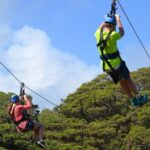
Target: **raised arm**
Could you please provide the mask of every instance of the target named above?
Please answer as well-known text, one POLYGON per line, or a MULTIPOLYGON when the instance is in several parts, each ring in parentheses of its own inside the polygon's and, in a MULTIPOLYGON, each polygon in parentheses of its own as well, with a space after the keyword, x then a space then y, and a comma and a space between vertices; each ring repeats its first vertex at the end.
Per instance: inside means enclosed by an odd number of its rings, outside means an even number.
POLYGON ((106 23, 104 22, 98 27, 103 30, 104 26, 105 28, 106 23))
POLYGON ((119 29, 119 31, 121 35, 121 37, 124 36, 124 29, 120 19, 120 16, 119 15, 115 15, 116 17, 117 24, 119 29))
POLYGON ((25 94, 24 96, 23 94, 23 100, 25 101, 25 105, 22 106, 24 110, 29 109, 33 106, 32 105, 30 101, 25 94))

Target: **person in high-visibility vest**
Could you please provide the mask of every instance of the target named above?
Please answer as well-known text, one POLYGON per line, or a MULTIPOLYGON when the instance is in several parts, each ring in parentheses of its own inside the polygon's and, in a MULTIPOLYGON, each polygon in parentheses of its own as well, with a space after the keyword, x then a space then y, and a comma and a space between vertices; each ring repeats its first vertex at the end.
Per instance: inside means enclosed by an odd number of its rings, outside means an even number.
POLYGON ((115 84, 116 84, 119 82, 122 88, 131 101, 131 104, 135 106, 143 105, 148 100, 148 96, 146 95, 140 95, 135 85, 130 76, 130 73, 127 66, 126 65, 125 61, 123 61, 118 50, 117 43, 117 41, 123 37, 124 35, 124 29, 120 19, 120 17, 119 15, 111 16, 107 15, 105 19, 105 20, 96 31, 95 34, 98 50, 99 50, 103 69, 107 74, 109 74, 115 84), (119 30, 119 32, 116 32, 116 25, 118 26, 119 30))

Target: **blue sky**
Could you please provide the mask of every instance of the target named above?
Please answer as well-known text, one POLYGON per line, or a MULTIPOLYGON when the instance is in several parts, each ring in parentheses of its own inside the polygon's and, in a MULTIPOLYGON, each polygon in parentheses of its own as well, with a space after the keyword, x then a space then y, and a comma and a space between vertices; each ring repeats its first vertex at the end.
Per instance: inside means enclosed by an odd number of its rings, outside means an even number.
MULTIPOLYGON (((99 54, 95 42, 94 33, 97 28, 104 19, 105 14, 110 11, 111 0, 20 0, 0 0, 0 28, 1 26, 0 36, 1 60, 16 75, 29 86, 56 104, 60 104, 60 99, 65 98, 68 94, 73 92, 83 83, 91 80, 103 71, 100 67, 99 54)), ((121 19, 125 30, 125 35, 118 43, 121 55, 125 60, 131 71, 143 67, 149 66, 150 61, 147 57, 127 21, 119 6, 117 12, 121 15, 121 19)), ((147 0, 139 1, 134 0, 130 1, 120 0, 120 1, 141 38, 148 51, 150 46, 148 37, 150 22, 148 17, 150 1, 147 0)), ((13 91, 17 92, 19 90, 18 83, 0 66, 0 83, 1 85, 0 90, 8 92, 9 91, 13 91)), ((35 96, 35 102, 40 104, 42 108, 53 107, 46 103, 44 103, 39 98, 35 96)))
MULTIPOLYGON (((96 52, 95 41, 93 34, 98 26, 103 20, 106 13, 109 12, 111 0, 94 0, 96 1, 88 0, 43 0, 24 0, 20 1, 14 0, 14 3, 11 7, 12 13, 8 14, 9 22, 14 29, 20 28, 26 24, 44 31, 49 35, 54 46, 63 51, 68 52, 77 56, 81 59, 85 61, 89 64, 93 64, 97 65, 99 58, 96 52)), ((121 2, 133 24, 138 32, 142 40, 147 47, 148 45, 148 39, 146 35, 149 33, 144 29, 149 27, 150 23, 147 17, 148 16, 147 11, 148 13, 149 6, 148 8, 150 2, 145 0, 141 1, 132 0, 131 2, 123 0, 121 2)), ((118 12, 123 17, 121 17, 125 30, 126 34, 119 44, 120 51, 126 52, 125 48, 129 46, 132 42, 132 46, 139 49, 141 48, 133 32, 120 8, 118 7, 118 12)), ((137 67, 131 66, 132 70, 140 67, 145 66, 138 63, 137 67)), ((129 61, 131 65, 131 60, 129 60, 129 61)))

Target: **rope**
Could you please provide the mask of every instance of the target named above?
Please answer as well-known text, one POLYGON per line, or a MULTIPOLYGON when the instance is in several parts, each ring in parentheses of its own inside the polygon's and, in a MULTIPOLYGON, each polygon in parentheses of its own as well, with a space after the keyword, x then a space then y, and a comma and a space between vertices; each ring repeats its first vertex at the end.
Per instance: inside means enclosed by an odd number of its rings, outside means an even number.
POLYGON ((0 63, 7 71, 8 72, 21 84, 22 82, 9 70, 1 61, 0 63))
POLYGON ((125 16, 133 30, 136 36, 144 50, 149 59, 150 59, 150 56, 147 50, 142 41, 140 37, 136 31, 128 16, 123 7, 119 1, 120 0, 117 0, 119 5, 123 12, 125 16))
MULTIPOLYGON (((44 100, 48 102, 54 106, 56 107, 58 106, 49 100, 45 98, 38 93, 33 90, 30 88, 26 86, 25 87, 33 93, 35 94, 44 100)), ((0 66, 1 64, 7 71, 8 72, 21 84, 22 84, 21 80, 10 71, 2 62, 0 62, 0 66)))
POLYGON ((30 88, 26 86, 25 87, 33 93, 40 97, 41 98, 45 100, 56 107, 57 107, 57 105, 45 98, 30 88))

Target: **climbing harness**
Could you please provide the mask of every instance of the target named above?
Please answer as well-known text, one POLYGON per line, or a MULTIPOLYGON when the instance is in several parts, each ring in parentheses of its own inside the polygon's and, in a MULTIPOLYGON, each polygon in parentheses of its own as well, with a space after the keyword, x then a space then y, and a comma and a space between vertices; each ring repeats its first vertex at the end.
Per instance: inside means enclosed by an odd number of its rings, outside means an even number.
POLYGON ((111 69, 112 70, 114 71, 113 67, 111 65, 108 60, 109 59, 108 56, 104 55, 104 52, 103 52, 107 44, 108 39, 109 40, 111 33, 110 31, 104 40, 103 38, 102 31, 102 30, 101 28, 100 35, 100 39, 98 43, 97 42, 97 47, 99 47, 100 45, 101 55, 100 57, 103 61, 103 70, 105 67, 105 60, 106 62, 109 66, 111 69))
POLYGON ((102 29, 101 28, 100 35, 100 39, 98 43, 97 42, 97 47, 101 46, 100 47, 101 53, 100 57, 103 61, 103 69, 105 72, 105 62, 106 62, 112 71, 116 71, 115 70, 112 66, 108 60, 117 58, 118 57, 121 59, 119 51, 114 52, 116 53, 108 54, 104 54, 104 50, 107 44, 107 42, 109 39, 112 32, 111 30, 107 35, 105 39, 103 39, 102 29))
POLYGON ((22 118, 20 120, 16 121, 15 122, 14 113, 16 106, 13 106, 12 104, 11 110, 10 108, 9 114, 11 118, 11 119, 15 126, 17 131, 20 133, 24 132, 25 131, 27 130, 23 129, 22 129, 18 127, 21 122, 26 121, 30 121, 31 119, 30 120, 30 115, 25 111, 22 112, 22 118))
POLYGON ((14 106, 11 111, 11 114, 10 115, 12 120, 15 125, 18 125, 22 122, 26 120, 30 120, 29 118, 29 114, 28 116, 27 112, 23 111, 22 116, 22 117, 19 121, 15 121, 14 114, 14 113, 16 106, 14 106))

